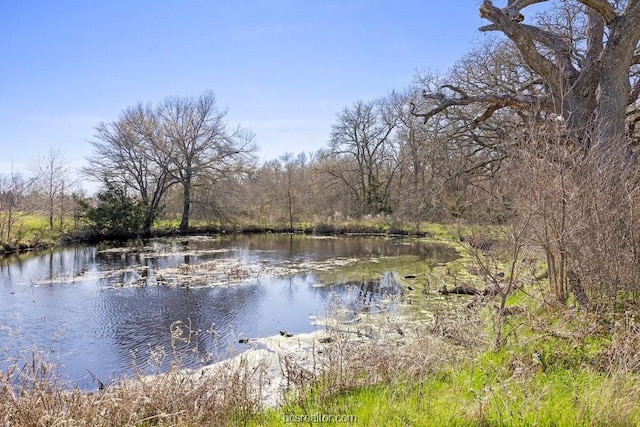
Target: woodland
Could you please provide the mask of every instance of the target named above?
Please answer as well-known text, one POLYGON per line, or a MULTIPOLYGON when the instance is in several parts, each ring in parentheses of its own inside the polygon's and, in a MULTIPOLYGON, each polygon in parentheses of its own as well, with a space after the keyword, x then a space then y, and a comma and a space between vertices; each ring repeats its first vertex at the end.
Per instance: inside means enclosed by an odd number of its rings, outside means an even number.
POLYGON ((0 235, 10 249, 12 242, 46 239, 46 226, 33 236, 35 217, 45 218, 50 232, 90 229, 99 234, 149 232, 160 224, 187 232, 191 226, 258 227, 295 231, 331 229, 331 224, 373 221, 384 224, 383 229, 419 233, 422 223, 461 221, 471 224, 492 224, 517 229, 520 244, 539 249, 545 258, 554 295, 563 304, 573 290, 587 306, 593 300, 627 298, 637 294, 640 242, 637 211, 640 104, 640 2, 509 0, 503 9, 486 0, 478 11, 489 23, 479 29, 491 35, 468 52, 447 73, 420 72, 406 89, 394 91, 376 99, 355 101, 338 113, 325 146, 314 153, 289 153, 273 160, 258 163, 256 142, 252 131, 229 123, 212 90, 196 96, 169 97, 156 105, 140 103, 124 110, 116 120, 97 124, 91 141, 94 151, 82 176, 103 183, 103 190, 91 199, 72 177, 64 152, 53 148, 34 161, 29 174, 12 173, 0 177, 0 235), (543 12, 525 17, 527 7, 537 3, 550 4, 543 12))

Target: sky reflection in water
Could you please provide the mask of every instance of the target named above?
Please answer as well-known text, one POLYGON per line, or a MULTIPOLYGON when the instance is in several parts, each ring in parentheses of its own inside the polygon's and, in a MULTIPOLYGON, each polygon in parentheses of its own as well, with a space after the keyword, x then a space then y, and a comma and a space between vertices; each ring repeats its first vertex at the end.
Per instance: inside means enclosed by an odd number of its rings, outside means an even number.
MULTIPOLYGON (((235 235, 219 237, 192 237, 180 239, 160 239, 147 242, 144 250, 102 246, 80 246, 0 260, 0 367, 3 371, 18 358, 19 365, 30 359, 33 348, 45 351, 50 359, 60 364, 60 374, 74 384, 87 388, 96 388, 95 377, 106 383, 116 375, 131 372, 133 356, 139 368, 148 371, 147 361, 152 354, 164 360, 165 369, 171 358, 171 327, 181 326, 190 348, 199 352, 187 352, 183 363, 192 367, 208 355, 208 362, 243 349, 238 339, 273 335, 282 329, 298 334, 316 329, 309 318, 327 309, 337 298, 353 310, 378 310, 383 295, 396 294, 400 291, 391 272, 383 275, 379 281, 338 283, 332 286, 318 286, 318 277, 313 272, 301 271, 286 275, 273 275, 285 266, 295 266, 301 263, 319 263, 334 259, 367 258, 384 256, 417 255, 426 259, 447 261, 453 256, 448 248, 426 246, 415 241, 361 238, 319 239, 301 236, 275 235, 235 235), (208 273, 202 279, 205 284, 217 281, 222 283, 215 286, 193 286, 170 274, 195 270, 208 273), (210 274, 207 265, 222 265, 221 273, 210 274), (157 286, 162 281, 179 286, 157 286), (253 274, 243 276, 243 268, 253 274)), ((180 341, 173 342, 181 347, 188 345, 180 341)))

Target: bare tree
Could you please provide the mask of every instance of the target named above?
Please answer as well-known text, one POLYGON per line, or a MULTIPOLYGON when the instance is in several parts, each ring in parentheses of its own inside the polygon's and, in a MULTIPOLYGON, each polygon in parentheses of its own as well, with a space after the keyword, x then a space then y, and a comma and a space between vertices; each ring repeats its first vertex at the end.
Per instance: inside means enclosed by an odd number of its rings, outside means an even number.
POLYGON ((253 160, 253 155, 256 150, 252 133, 238 126, 230 131, 225 120, 227 111, 218 109, 215 96, 211 91, 197 97, 175 97, 166 99, 159 109, 159 116, 162 121, 164 133, 168 141, 165 149, 170 156, 172 177, 183 187, 183 206, 180 230, 187 231, 189 226, 189 217, 192 198, 192 190, 199 177, 207 174, 210 179, 218 175, 241 173, 253 160))
POLYGON ((458 217, 471 215, 477 216, 483 209, 487 215, 501 216, 497 198, 491 183, 499 172, 502 163, 506 158, 508 145, 513 143, 521 132, 522 124, 535 119, 528 114, 516 114, 511 110, 490 111, 479 103, 452 105, 435 113, 421 125, 415 119, 420 117, 415 111, 427 106, 418 94, 419 88, 428 94, 439 90, 449 93, 459 91, 480 96, 493 88, 517 87, 528 80, 529 72, 512 60, 513 52, 504 44, 492 40, 475 48, 457 62, 455 67, 446 75, 423 73, 416 77, 417 88, 408 96, 409 114, 403 114, 399 135, 403 148, 404 163, 403 177, 412 176, 411 187, 416 188, 418 175, 414 171, 430 181, 429 187, 421 186, 426 199, 431 199, 432 208, 425 204, 413 213, 429 209, 458 217))
POLYGON ((278 198, 277 183, 277 175, 280 168, 280 164, 278 160, 271 160, 265 162, 258 168, 249 175, 242 192, 243 196, 243 202, 246 208, 245 213, 249 220, 259 223, 263 228, 272 225, 277 219, 280 203, 278 198))
POLYGON ((10 242, 14 228, 21 215, 20 205, 22 200, 29 189, 31 183, 20 174, 12 170, 9 175, 0 176, 0 238, 10 242))
POLYGON ((399 116, 400 121, 397 133, 397 139, 399 146, 399 158, 402 165, 397 172, 391 196, 394 213, 400 220, 413 222, 418 230, 422 221, 435 217, 440 208, 439 203, 446 180, 446 159, 451 158, 447 154, 446 146, 449 140, 442 124, 435 120, 427 124, 421 124, 419 118, 405 112, 399 116))
POLYGON ((70 184, 68 175, 69 173, 69 163, 61 149, 51 147, 47 153, 36 158, 30 168, 34 175, 35 179, 35 185, 44 193, 46 200, 46 208, 50 229, 54 228, 54 219, 56 212, 56 203, 59 204, 60 214, 60 229, 63 229, 63 223, 65 196, 65 190, 69 190, 70 184))
POLYGON ((226 111, 217 109, 215 96, 211 91, 197 97, 180 97, 168 98, 157 107, 140 105, 126 109, 117 121, 99 124, 96 130, 95 140, 91 142, 95 149, 94 155, 90 158, 91 166, 85 169, 86 174, 133 192, 146 208, 144 227, 148 232, 161 209, 164 196, 175 183, 182 187, 182 220, 180 226, 181 231, 187 231, 189 224, 189 219, 194 187, 201 178, 214 188, 214 180, 223 176, 227 178, 243 172, 246 166, 253 161, 253 154, 256 150, 251 132, 238 127, 230 131, 225 121, 226 111))
POLYGON ((258 220, 263 227, 288 225, 289 230, 293 231, 295 223, 305 216, 310 210, 308 194, 312 191, 308 178, 312 171, 312 166, 308 156, 304 152, 297 155, 286 153, 278 158, 264 162, 261 166, 251 173, 245 183, 243 192, 244 196, 242 204, 246 206, 245 213, 253 220, 258 220))
POLYGON ((304 175, 306 167, 306 155, 302 152, 295 157, 290 152, 281 157, 284 168, 284 186, 286 197, 287 214, 290 232, 294 231, 294 221, 301 210, 301 205, 303 197, 305 182, 304 175))
POLYGON ((552 4, 552 15, 545 15, 533 24, 525 23, 523 13, 528 6, 537 3, 547 3, 549 0, 509 0, 504 8, 495 7, 492 1, 485 0, 480 7, 480 15, 491 22, 479 30, 501 32, 510 40, 518 53, 518 58, 535 74, 528 84, 506 88, 494 87, 483 93, 469 93, 463 88, 446 84, 437 90, 424 92, 431 105, 417 113, 426 120, 453 106, 480 104, 486 109, 479 119, 485 119, 504 108, 552 113, 564 119, 570 136, 583 149, 588 149, 595 142, 606 146, 628 134, 636 135, 635 125, 640 119, 640 83, 638 66, 640 59, 638 44, 640 37, 640 0, 617 1, 595 0, 566 1, 552 4))
MULTIPOLYGON (((584 1, 510 0, 502 10, 485 0, 480 9, 481 16, 491 22, 480 30, 501 32, 507 38, 503 41, 492 41, 464 57, 444 79, 425 79, 423 97, 412 104, 413 113, 430 126, 445 122, 449 148, 459 147, 465 158, 480 160, 468 170, 486 171, 485 188, 497 187, 512 220, 528 226, 519 227, 528 241, 542 251, 546 264, 549 283, 554 300, 566 305, 573 298, 583 307, 602 307, 602 301, 612 305, 637 292, 637 237, 634 203, 637 199, 637 162, 633 161, 640 135, 635 127, 640 120, 639 102, 640 88, 639 75, 640 1, 584 1), (548 3, 546 11, 525 23, 522 13, 535 3, 548 3), (491 172, 496 161, 509 167, 491 172)), ((450 175, 465 180, 469 173, 450 175)))
POLYGON ((306 178, 309 168, 307 164, 307 157, 305 153, 299 153, 296 157, 291 153, 286 153, 276 160, 266 163, 265 166, 269 169, 271 178, 273 199, 278 206, 273 207, 280 213, 279 215, 282 221, 287 223, 290 231, 294 231, 294 223, 298 220, 304 211, 303 203, 305 199, 304 193, 310 191, 306 178))
POLYGON ((134 192, 146 208, 144 227, 148 232, 161 209, 162 199, 166 191, 176 182, 171 173, 172 148, 165 137, 163 125, 153 108, 139 105, 126 109, 118 120, 110 123, 100 123, 96 128, 95 139, 91 142, 96 152, 89 158, 90 166, 84 169, 85 174, 94 177, 100 181, 112 183, 134 192))
POLYGON ((326 172, 346 187, 356 202, 358 214, 379 213, 386 213, 390 212, 389 199, 390 184, 399 165, 397 161, 397 148, 394 132, 398 124, 400 103, 393 96, 369 102, 358 101, 338 114, 337 123, 333 126, 329 146, 324 153, 328 160, 326 172))

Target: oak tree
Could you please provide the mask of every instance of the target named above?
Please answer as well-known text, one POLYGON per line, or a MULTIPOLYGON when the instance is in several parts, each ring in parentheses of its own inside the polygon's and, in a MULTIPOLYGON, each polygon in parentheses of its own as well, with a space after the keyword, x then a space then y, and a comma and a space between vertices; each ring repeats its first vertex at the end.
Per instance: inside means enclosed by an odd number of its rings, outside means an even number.
POLYGON ((542 111, 562 118, 571 137, 578 147, 585 150, 595 145, 607 148, 613 141, 621 141, 626 135, 638 139, 636 125, 640 120, 640 76, 639 72, 640 54, 638 47, 640 36, 640 0, 613 1, 601 0, 581 0, 553 3, 546 0, 508 0, 504 7, 496 7, 492 1, 485 0, 479 9, 481 17, 490 22, 479 29, 484 32, 499 32, 508 38, 517 52, 519 60, 534 73, 528 83, 508 88, 497 87, 480 94, 469 93, 462 88, 448 85, 433 92, 426 92, 424 97, 432 103, 426 110, 417 113, 427 120, 450 107, 473 104, 483 105, 486 111, 478 118, 485 119, 505 108, 542 111), (528 7, 542 3, 551 9, 536 19, 525 17, 528 7))

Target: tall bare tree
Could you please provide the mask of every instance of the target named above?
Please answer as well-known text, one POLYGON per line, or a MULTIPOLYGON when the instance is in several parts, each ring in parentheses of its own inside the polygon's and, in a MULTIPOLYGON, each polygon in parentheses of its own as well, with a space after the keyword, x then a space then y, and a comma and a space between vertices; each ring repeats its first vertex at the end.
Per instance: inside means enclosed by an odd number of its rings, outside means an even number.
POLYGON ((308 188, 305 191, 305 177, 307 157, 304 153, 299 153, 296 157, 291 153, 287 153, 280 157, 284 168, 282 175, 283 181, 283 187, 285 195, 287 216, 290 231, 293 232, 295 220, 300 214, 302 210, 302 204, 304 199, 303 194, 308 188))
MULTIPOLYGON (((400 116, 400 122, 398 127, 397 138, 399 146, 399 158, 402 165, 397 173, 391 196, 394 213, 400 221, 413 222, 418 230, 422 221, 435 218, 440 210, 440 204, 443 188, 449 174, 447 170, 447 160, 451 159, 446 146, 449 142, 448 136, 445 131, 446 125, 435 120, 430 121, 428 125, 422 124, 420 119, 405 111, 400 116)), ((418 94, 409 94, 414 97, 418 94)))
POLYGON ((294 154, 286 153, 277 159, 265 162, 253 177, 253 184, 256 188, 251 198, 256 198, 263 216, 279 223, 288 223, 289 230, 293 231, 295 222, 300 220, 303 215, 308 213, 308 203, 309 199, 306 195, 312 191, 310 184, 307 179, 311 171, 310 160, 305 153, 294 154))
POLYGON ((219 109, 216 104, 216 96, 211 92, 207 92, 197 97, 174 97, 166 99, 159 109, 159 115, 162 121, 164 133, 167 139, 167 148, 171 165, 171 175, 181 185, 183 192, 183 207, 180 231, 188 231, 193 186, 197 184, 197 179, 205 174, 210 179, 218 175, 240 173, 254 160, 253 156, 256 150, 252 133, 240 127, 229 130, 226 121, 227 111, 219 109))
MULTIPOLYGON (((400 132, 406 166, 413 177, 412 188, 416 188, 416 172, 426 167, 422 172, 432 183, 427 187, 422 187, 432 196, 439 194, 432 212, 439 211, 457 216, 476 216, 483 207, 497 206, 488 183, 498 172, 506 156, 508 146, 522 131, 522 123, 536 119, 530 111, 514 111, 509 109, 493 110, 477 102, 448 106, 437 111, 438 106, 429 99, 425 101, 414 91, 409 98, 413 119, 404 116, 400 132), (423 108, 433 108, 433 113, 421 126, 417 123, 415 111, 423 108)), ((513 60, 513 50, 504 42, 490 40, 474 48, 459 60, 451 71, 445 75, 422 73, 416 77, 416 85, 428 95, 436 93, 443 97, 463 93, 467 96, 478 98, 498 89, 502 90, 527 84, 531 75, 530 71, 513 60)), ((404 169, 403 178, 408 177, 404 169)))
POLYGON ((398 124, 400 103, 396 102, 395 95, 369 102, 358 101, 338 114, 337 123, 333 125, 329 145, 324 154, 328 159, 326 172, 346 187, 356 202, 357 213, 362 214, 389 212, 389 188, 398 166, 396 141, 394 137, 394 132, 398 124))
POLYGON ((34 175, 35 179, 35 185, 44 193, 46 200, 46 210, 50 228, 54 229, 54 219, 56 212, 56 206, 59 204, 61 214, 60 221, 61 230, 63 226, 63 217, 65 197, 65 191, 68 191, 70 186, 69 173, 69 163, 62 150, 51 147, 46 154, 37 157, 32 164, 30 168, 34 175))

